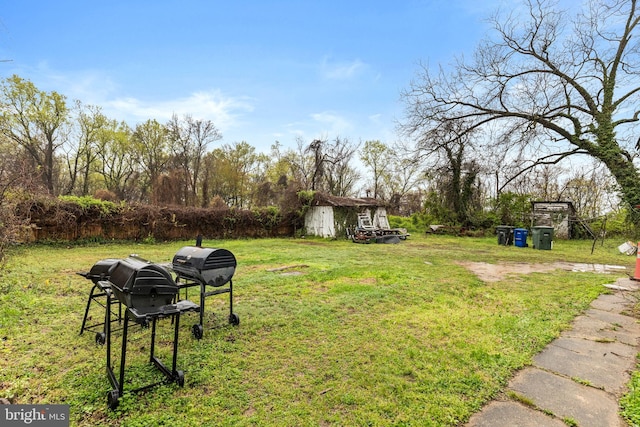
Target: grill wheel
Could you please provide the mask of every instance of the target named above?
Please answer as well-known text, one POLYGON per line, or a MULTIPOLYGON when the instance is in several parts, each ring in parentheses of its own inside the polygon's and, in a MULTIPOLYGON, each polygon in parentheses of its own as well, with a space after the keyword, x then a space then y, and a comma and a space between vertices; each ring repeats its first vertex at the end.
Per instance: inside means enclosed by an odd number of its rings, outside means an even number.
POLYGON ((113 410, 117 408, 119 404, 118 399, 119 401, 119 394, 118 390, 110 390, 107 394, 107 399, 109 408, 113 410))
POLYGON ((192 334, 194 337, 195 338, 199 340, 203 337, 203 326, 199 324, 194 324, 192 327, 192 334))
POLYGON ((97 345, 104 345, 106 341, 106 334, 103 332, 97 332, 95 336, 95 341, 97 345))
POLYGON ((233 313, 229 315, 229 323, 233 325, 238 325, 240 324, 240 320, 239 316, 235 313, 233 313))

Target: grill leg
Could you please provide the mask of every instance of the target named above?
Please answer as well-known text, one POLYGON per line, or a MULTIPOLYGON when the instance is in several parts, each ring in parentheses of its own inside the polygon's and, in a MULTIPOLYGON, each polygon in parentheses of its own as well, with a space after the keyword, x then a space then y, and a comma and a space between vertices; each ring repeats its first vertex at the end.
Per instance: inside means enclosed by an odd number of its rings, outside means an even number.
MULTIPOLYGON (((178 334, 179 336, 179 323, 180 313, 177 313, 171 317, 174 325, 174 337, 173 346, 172 367, 170 371, 161 360, 156 357, 154 353, 155 349, 156 319, 157 318, 153 317, 150 362, 165 376, 167 380, 176 382, 181 388, 184 384, 184 373, 177 370, 178 334)), ((141 388, 143 389, 157 385, 155 384, 141 388)))
POLYGON ((177 360, 178 345, 179 325, 180 317, 180 313, 176 313, 174 317, 175 317, 175 321, 173 349, 172 369, 172 373, 175 377, 176 374, 177 360))
POLYGON ((230 316, 234 315, 233 314, 233 284, 231 279, 229 282, 229 300, 230 312, 230 316))
POLYGON ((106 295, 105 323, 104 327, 106 338, 107 356, 106 361, 108 370, 112 370, 111 359, 111 324, 110 320, 111 306, 111 294, 110 290, 106 290, 106 295))
POLYGON ((200 326, 204 326, 204 318, 206 291, 206 284, 201 282, 200 287, 200 307, 201 307, 199 315, 200 322, 200 326))
POLYGON ((126 350, 127 344, 128 325, 129 321, 129 316, 125 315, 123 330, 122 343, 121 359, 120 366, 120 371, 118 389, 120 395, 123 395, 124 373, 125 369, 126 350))
POLYGON ((87 319, 91 303, 94 297, 94 293, 97 286, 97 284, 94 284, 90 292, 90 294, 87 303, 83 320, 80 332, 80 336, 81 335, 85 329, 87 319))
POLYGON ((229 302, 230 310, 229 319, 229 323, 233 325, 239 325, 240 321, 239 316, 234 313, 233 310, 233 283, 231 279, 229 282, 229 302))
POLYGON ((156 326, 156 318, 154 317, 152 321, 151 343, 150 346, 150 362, 153 363, 155 358, 154 359, 155 350, 155 346, 156 326))

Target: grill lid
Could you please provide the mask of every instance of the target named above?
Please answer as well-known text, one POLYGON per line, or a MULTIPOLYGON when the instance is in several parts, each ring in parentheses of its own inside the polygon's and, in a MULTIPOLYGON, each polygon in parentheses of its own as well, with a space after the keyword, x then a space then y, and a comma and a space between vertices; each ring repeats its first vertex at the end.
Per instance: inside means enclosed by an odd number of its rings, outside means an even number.
POLYGON ((141 259, 129 257, 118 261, 109 271, 109 280, 112 289, 118 300, 128 307, 141 309, 162 306, 170 303, 178 292, 178 287, 168 271, 159 265, 141 259))
POLYGON ((93 282, 95 285, 99 281, 109 280, 109 271, 113 266, 113 265, 119 261, 119 259, 110 258, 97 261, 91 268, 88 272, 78 272, 78 274, 93 282))
POLYGON ((173 270, 180 276, 195 280, 208 285, 215 286, 221 286, 230 281, 234 274, 237 263, 235 256, 229 251, 225 249, 208 248, 204 248, 193 246, 188 246, 180 249, 175 255, 173 259, 172 266, 173 270))

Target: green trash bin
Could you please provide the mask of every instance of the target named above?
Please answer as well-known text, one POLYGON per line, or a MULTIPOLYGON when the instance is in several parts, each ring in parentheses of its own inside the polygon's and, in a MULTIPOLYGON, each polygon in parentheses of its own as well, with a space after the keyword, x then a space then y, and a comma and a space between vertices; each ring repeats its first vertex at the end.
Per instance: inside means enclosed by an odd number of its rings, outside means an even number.
POLYGON ((514 227, 501 225, 496 227, 496 233, 498 237, 498 244, 508 246, 513 245, 514 227))
POLYGON ((554 229, 555 228, 546 226, 536 226, 532 228, 532 234, 533 248, 543 250, 552 250, 554 229))

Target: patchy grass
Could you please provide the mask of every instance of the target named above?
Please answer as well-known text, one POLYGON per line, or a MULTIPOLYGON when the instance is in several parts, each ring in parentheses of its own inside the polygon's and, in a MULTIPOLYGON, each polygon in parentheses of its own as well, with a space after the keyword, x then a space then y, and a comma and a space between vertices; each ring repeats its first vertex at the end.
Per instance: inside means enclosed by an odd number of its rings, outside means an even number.
POLYGON ((628 385, 629 393, 621 398, 620 403, 622 411, 622 415, 631 426, 636 427, 640 426, 640 365, 637 365, 637 370, 632 374, 632 378, 628 385))
MULTIPOLYGON (((234 280, 234 310, 242 319, 238 328, 227 325, 227 295, 207 298, 205 334, 201 341, 192 338, 189 329, 197 320, 195 313, 182 317, 178 365, 185 373, 185 388, 166 384, 138 394, 126 393, 116 411, 107 410, 106 393, 111 388, 105 373, 105 348, 95 345, 92 334, 78 334, 91 283, 74 273, 87 270, 99 259, 124 257, 131 253, 159 262, 169 262, 178 249, 192 242, 156 244, 113 244, 63 247, 31 246, 13 249, 0 285, 0 395, 16 403, 65 403, 70 405, 73 426, 226 426, 408 425, 457 426, 503 389, 514 371, 523 367, 597 297, 617 276, 561 271, 514 276, 498 282, 485 283, 455 261, 582 262, 626 265, 632 271, 636 258, 618 254, 616 241, 597 246, 593 256, 590 241, 555 241, 553 251, 498 246, 495 238, 474 239, 439 236, 413 236, 397 245, 358 245, 350 242, 307 239, 204 241, 205 246, 229 248, 239 261, 234 280)), ((134 328, 129 340, 125 389, 152 381, 159 376, 148 364, 149 331, 134 328)), ((169 363, 172 328, 168 320, 159 321, 158 352, 169 363)))

